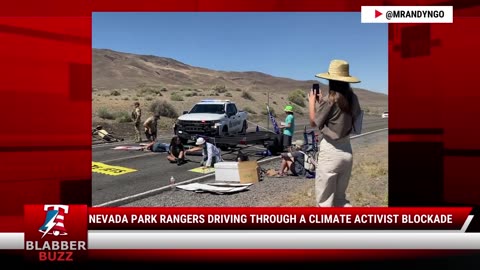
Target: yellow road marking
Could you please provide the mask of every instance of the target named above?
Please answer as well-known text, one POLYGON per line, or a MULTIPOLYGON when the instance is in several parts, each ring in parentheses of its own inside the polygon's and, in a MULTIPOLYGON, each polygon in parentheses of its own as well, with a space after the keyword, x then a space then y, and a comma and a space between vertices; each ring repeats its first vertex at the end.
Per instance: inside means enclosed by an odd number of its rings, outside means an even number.
POLYGON ((129 168, 118 166, 113 166, 98 162, 92 162, 92 172, 93 172, 114 176, 116 176, 137 171, 137 170, 129 168))
POLYGON ((195 172, 205 174, 211 173, 215 171, 215 169, 213 168, 208 168, 204 169, 203 167, 197 167, 199 168, 195 168, 188 171, 195 172))

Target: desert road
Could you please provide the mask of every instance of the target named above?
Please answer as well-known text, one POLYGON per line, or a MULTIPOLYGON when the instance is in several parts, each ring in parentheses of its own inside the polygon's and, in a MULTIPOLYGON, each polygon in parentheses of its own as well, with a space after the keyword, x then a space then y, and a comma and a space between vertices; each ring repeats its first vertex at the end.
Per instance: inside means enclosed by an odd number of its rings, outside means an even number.
MULTIPOLYGON (((117 146, 135 146, 134 142, 124 141, 124 142, 104 144, 96 144, 92 145, 92 161, 104 168, 111 166, 115 166, 110 173, 104 173, 92 172, 92 206, 117 206, 122 205, 151 196, 169 187, 171 175, 175 178, 177 184, 186 181, 194 182, 214 178, 213 173, 194 172, 190 170, 200 167, 201 156, 186 156, 191 161, 180 166, 168 162, 166 158, 167 153, 158 153, 129 150, 114 150, 113 148, 117 146)), ((388 128, 388 119, 383 119, 378 116, 365 116, 363 126, 363 133, 366 134, 373 131, 384 130, 388 128)), ((257 146, 249 146, 243 151, 251 156, 250 159, 254 160, 262 157, 253 155, 257 152, 265 150, 261 145, 257 146)), ((299 139, 303 139, 303 133, 305 122, 298 120, 296 126, 294 140, 299 139)), ((235 159, 237 153, 229 154, 229 151, 222 151, 223 156, 226 161, 235 159)), ((164 134, 160 133, 159 138, 168 144, 171 135, 164 134)), ((271 157, 266 157, 264 161, 271 159, 271 157)))

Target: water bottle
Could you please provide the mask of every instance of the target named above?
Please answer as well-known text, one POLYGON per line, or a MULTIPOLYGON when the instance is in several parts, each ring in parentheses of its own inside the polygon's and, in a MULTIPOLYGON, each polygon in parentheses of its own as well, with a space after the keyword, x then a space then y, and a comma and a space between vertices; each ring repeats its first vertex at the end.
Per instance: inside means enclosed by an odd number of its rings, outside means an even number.
POLYGON ((174 189, 175 191, 175 178, 172 176, 171 175, 170 182, 172 192, 174 189))

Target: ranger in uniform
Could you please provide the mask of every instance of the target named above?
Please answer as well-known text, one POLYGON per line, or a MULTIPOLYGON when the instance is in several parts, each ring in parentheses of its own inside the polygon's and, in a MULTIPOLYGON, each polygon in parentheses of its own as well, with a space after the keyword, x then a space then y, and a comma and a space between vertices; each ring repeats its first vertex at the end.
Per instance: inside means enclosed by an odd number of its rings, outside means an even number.
POLYGON ((132 119, 134 123, 135 133, 135 142, 137 143, 142 141, 141 136, 140 130, 141 128, 141 111, 139 102, 135 102, 134 105, 134 110, 132 113, 132 119))
POLYGON ((150 142, 154 142, 156 140, 157 134, 157 123, 160 117, 158 114, 154 114, 148 118, 147 119, 144 123, 145 133, 146 137, 150 142))

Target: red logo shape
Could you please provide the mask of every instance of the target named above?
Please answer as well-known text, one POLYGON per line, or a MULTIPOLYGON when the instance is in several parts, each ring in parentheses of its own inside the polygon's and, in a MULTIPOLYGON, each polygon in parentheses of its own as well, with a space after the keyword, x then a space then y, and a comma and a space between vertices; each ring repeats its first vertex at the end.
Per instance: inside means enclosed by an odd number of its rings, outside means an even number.
POLYGON ((39 232, 43 233, 42 238, 48 234, 53 234, 54 236, 63 235, 68 235, 64 225, 65 214, 68 214, 69 206, 67 205, 44 205, 44 209, 46 213, 46 218, 44 224, 40 227, 39 232))
POLYGON ((383 14, 384 13, 379 12, 381 11, 375 10, 375 18, 377 18, 383 14))

